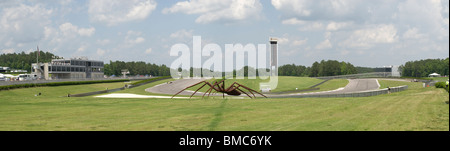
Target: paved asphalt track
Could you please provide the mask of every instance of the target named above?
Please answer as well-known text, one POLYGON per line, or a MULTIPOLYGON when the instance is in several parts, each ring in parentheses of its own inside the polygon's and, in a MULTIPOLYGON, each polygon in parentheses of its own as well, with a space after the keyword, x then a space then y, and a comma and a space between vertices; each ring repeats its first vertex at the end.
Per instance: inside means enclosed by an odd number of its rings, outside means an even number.
MULTIPOLYGON (((145 91, 153 93, 162 94, 168 94, 173 95, 177 93, 187 87, 202 81, 204 80, 198 79, 181 79, 179 80, 173 81, 169 83, 166 83, 149 88, 145 90, 145 91)), ((178 95, 192 95, 192 92, 187 91, 183 91, 183 92, 178 95)), ((204 94, 202 93, 201 93, 202 95, 204 94)))
MULTIPOLYGON (((373 90, 379 89, 379 84, 377 80, 378 79, 349 79, 349 83, 346 87, 331 91, 322 92, 308 93, 287 94, 275 95, 265 95, 268 97, 283 98, 281 97, 289 96, 291 97, 296 95, 301 96, 307 95, 330 94, 338 94, 358 92, 373 90)), ((160 94, 170 94, 172 95, 177 93, 183 89, 187 87, 197 83, 203 81, 202 79, 182 79, 174 81, 170 83, 165 83, 145 90, 148 92, 160 94)), ((183 91, 183 92, 178 95, 192 95, 193 91, 183 91)), ((204 93, 199 92, 195 95, 203 95, 204 93)), ((216 94, 221 96, 223 94, 216 94)))

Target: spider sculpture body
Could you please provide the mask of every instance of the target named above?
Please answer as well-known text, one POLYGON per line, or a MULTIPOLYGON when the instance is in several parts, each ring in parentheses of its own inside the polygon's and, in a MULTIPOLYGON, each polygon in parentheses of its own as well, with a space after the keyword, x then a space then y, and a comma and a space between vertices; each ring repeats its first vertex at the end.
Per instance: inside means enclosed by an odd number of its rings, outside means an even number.
POLYGON ((255 93, 267 98, 266 96, 252 89, 240 84, 236 82, 233 83, 230 87, 226 88, 225 87, 225 80, 221 80, 223 81, 217 82, 217 81, 212 84, 206 81, 202 81, 191 86, 187 87, 174 95, 172 98, 179 94, 187 89, 194 87, 198 85, 203 84, 203 85, 194 92, 190 97, 191 98, 201 89, 206 86, 207 86, 211 87, 206 91, 202 97, 206 97, 205 96, 207 93, 209 98, 212 92, 213 94, 218 92, 221 93, 223 93, 223 98, 225 94, 233 96, 240 96, 242 93, 253 99, 253 98, 257 98, 256 97, 255 93), (248 92, 243 91, 242 89, 248 90, 248 92))

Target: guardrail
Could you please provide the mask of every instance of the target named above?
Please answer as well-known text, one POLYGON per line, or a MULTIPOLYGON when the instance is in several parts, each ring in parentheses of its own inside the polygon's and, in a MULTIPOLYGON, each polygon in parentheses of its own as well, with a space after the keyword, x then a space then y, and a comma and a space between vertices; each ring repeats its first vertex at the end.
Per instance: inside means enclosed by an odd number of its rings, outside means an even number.
MULTIPOLYGON (((299 95, 287 96, 283 96, 283 98, 329 98, 348 97, 364 97, 375 96, 389 93, 389 91, 386 87, 386 89, 375 90, 359 92, 348 93, 334 94, 322 94, 304 95, 299 95)), ((404 91, 408 89, 408 87, 406 84, 405 86, 393 87, 391 88, 390 92, 393 93, 404 91)))
POLYGON ((335 79, 346 79, 363 78, 373 78, 388 77, 392 76, 392 73, 390 72, 374 72, 372 73, 355 74, 349 75, 343 75, 335 76, 319 77, 315 77, 315 78, 324 80, 335 79))

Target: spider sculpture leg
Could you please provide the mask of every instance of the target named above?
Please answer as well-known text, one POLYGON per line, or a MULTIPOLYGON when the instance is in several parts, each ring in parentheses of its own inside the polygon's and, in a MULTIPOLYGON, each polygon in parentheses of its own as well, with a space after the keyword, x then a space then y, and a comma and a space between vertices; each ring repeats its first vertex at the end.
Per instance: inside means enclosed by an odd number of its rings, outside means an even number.
POLYGON ((248 91, 254 96, 252 97, 248 94, 248 92, 246 92, 241 89, 238 88, 242 86, 240 85, 236 82, 235 82, 225 91, 230 92, 236 90, 240 92, 245 94, 251 98, 253 98, 253 97, 256 98, 256 96, 250 91, 248 91))
POLYGON ((236 90, 240 91, 240 92, 245 94, 252 99, 253 99, 249 94, 242 90, 236 87, 236 90))
POLYGON ((182 90, 177 93, 173 96, 172 97, 172 98, 184 91, 188 89, 196 86, 200 84, 205 83, 191 95, 190 98, 192 98, 192 96, 196 94, 200 89, 207 85, 211 86, 211 84, 209 82, 203 81, 198 83, 185 88, 185 89, 182 90))
POLYGON ((238 83, 236 83, 238 86, 246 89, 251 92, 253 91, 254 92, 266 98, 268 98, 266 96, 261 93, 258 92, 252 89, 238 83))
POLYGON ((218 91, 222 91, 221 86, 220 88, 220 84, 223 80, 221 82, 217 82, 217 81, 213 84, 215 85, 212 85, 210 89, 204 93, 206 94, 203 95, 203 97, 208 93, 208 99, 209 97, 213 91, 213 90, 217 92, 218 91), (218 88, 215 87, 218 86, 218 88), (209 93, 207 92, 209 91, 209 93))
POLYGON ((207 85, 207 82, 204 83, 206 84, 204 84, 191 95, 190 98, 192 98, 195 94, 197 92, 205 86, 207 85))
POLYGON ((215 89, 214 87, 219 84, 217 82, 213 85, 206 81, 202 81, 200 82, 195 84, 185 88, 185 89, 182 90, 177 93, 173 96, 172 97, 172 98, 179 94, 187 89, 194 87, 200 84, 204 83, 204 85, 200 86, 202 87, 198 89, 190 96, 192 97, 194 95, 202 88, 207 85, 214 89, 215 89))

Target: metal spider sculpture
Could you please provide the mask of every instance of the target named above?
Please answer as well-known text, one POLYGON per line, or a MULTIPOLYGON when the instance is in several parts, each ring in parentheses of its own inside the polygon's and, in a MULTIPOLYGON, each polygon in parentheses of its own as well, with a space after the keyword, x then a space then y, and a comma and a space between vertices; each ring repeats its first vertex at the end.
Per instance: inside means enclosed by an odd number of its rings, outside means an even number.
POLYGON ((187 89, 191 88, 203 83, 203 85, 194 92, 190 97, 191 99, 199 90, 208 85, 210 87, 205 93, 202 97, 203 99, 207 93, 209 97, 213 91, 216 91, 212 94, 214 94, 218 92, 223 93, 223 99, 225 93, 232 96, 239 96, 243 93, 247 95, 249 97, 253 99, 254 98, 256 98, 255 93, 256 93, 266 98, 268 98, 266 96, 252 89, 240 84, 236 82, 235 82, 229 87, 225 89, 225 80, 223 80, 219 82, 215 81, 214 84, 212 84, 206 81, 202 81, 186 88, 175 94, 172 98, 179 94, 187 89), (249 93, 244 91, 241 89, 239 88, 241 88, 245 89, 249 91, 249 93), (253 96, 253 97, 249 94, 250 92, 253 96))

